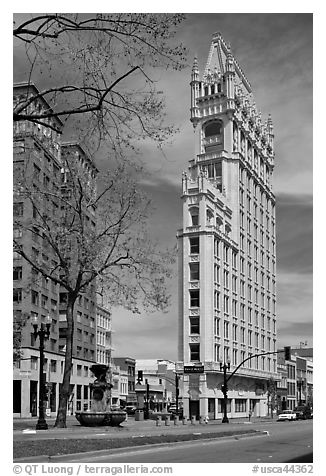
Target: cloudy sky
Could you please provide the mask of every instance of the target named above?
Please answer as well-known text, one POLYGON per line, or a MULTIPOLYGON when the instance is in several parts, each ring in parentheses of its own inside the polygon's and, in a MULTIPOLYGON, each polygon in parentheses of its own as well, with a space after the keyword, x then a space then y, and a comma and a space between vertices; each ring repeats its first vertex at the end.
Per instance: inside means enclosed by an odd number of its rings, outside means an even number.
MULTIPOLYGON (((148 145, 143 150, 143 158, 152 173, 150 180, 146 177, 145 188, 152 198, 156 209, 151 221, 154 236, 159 237, 162 244, 172 246, 176 243, 175 234, 181 223, 181 174, 194 154, 194 134, 189 118, 190 96, 190 73, 193 57, 197 55, 201 71, 205 66, 213 32, 220 31, 242 67, 252 86, 257 106, 265 119, 270 112, 274 123, 276 156, 274 178, 274 190, 277 202, 277 291, 278 345, 296 345, 306 341, 312 346, 312 106, 312 69, 312 14, 187 14, 187 19, 179 31, 178 37, 189 49, 189 68, 180 73, 162 73, 159 79, 159 87, 166 95, 168 118, 180 127, 180 132, 162 156, 148 145)), ((177 291, 177 275, 171 284, 172 305, 168 313, 133 316, 121 310, 114 310, 113 315, 114 341, 115 355, 129 355, 136 358, 177 358, 177 320, 178 314, 177 291)))
MULTIPOLYGON (((176 244, 176 233, 181 223, 181 175, 194 155, 194 134, 190 120, 190 73, 194 56, 198 57, 200 71, 205 67, 213 33, 220 31, 231 48, 251 84, 257 107, 262 112, 264 120, 270 112, 274 123, 276 153, 274 179, 274 190, 277 202, 277 289, 278 345, 297 345, 301 342, 312 344, 312 97, 313 93, 312 15, 308 14, 283 13, 239 14, 196 13, 187 15, 186 20, 178 30, 177 40, 182 41, 189 50, 188 68, 181 72, 158 71, 156 75, 157 87, 165 94, 168 120, 180 128, 180 132, 166 148, 163 155, 148 143, 142 145, 142 158, 152 174, 143 180, 143 186, 152 198, 155 209, 150 223, 154 237, 159 239, 161 245, 172 247, 176 244)), ((178 314, 176 265, 175 275, 171 283, 172 305, 166 314, 159 313, 134 316, 121 309, 114 309, 112 313, 114 333, 113 338, 114 356, 126 355, 136 358, 177 358, 177 322, 178 314)))

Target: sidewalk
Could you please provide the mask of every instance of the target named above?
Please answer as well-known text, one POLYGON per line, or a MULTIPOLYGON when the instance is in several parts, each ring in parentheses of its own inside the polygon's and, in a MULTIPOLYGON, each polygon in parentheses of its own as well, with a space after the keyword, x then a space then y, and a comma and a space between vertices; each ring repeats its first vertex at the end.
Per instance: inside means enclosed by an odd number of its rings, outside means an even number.
MULTIPOLYGON (((155 420, 151 420, 135 421, 134 417, 130 417, 118 427, 105 426, 93 427, 85 427, 81 426, 74 416, 68 415, 66 422, 67 428, 61 429, 54 427, 55 421, 55 417, 46 418, 48 426, 48 430, 38 430, 37 433, 45 434, 55 432, 73 432, 77 434, 87 433, 110 432, 121 434, 137 433, 140 431, 164 430, 169 431, 172 429, 193 429, 197 427, 201 429, 215 427, 219 427, 223 428, 235 425, 247 425, 277 421, 266 417, 253 417, 249 423, 248 418, 229 419, 230 424, 222 424, 221 419, 217 420, 211 420, 206 424, 201 424, 197 421, 193 425, 189 420, 185 426, 180 419, 176 426, 171 419, 169 426, 165 426, 165 421, 161 422, 160 426, 157 426, 155 420)), ((25 430, 29 430, 34 431, 38 420, 36 416, 31 418, 19 419, 17 418, 13 419, 13 429, 14 435, 20 434, 25 430)))

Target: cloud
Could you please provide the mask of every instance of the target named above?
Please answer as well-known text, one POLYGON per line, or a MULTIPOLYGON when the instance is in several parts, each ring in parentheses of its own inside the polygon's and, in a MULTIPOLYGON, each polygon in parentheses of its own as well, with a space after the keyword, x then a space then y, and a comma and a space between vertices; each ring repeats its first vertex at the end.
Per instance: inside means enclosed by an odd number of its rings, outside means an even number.
POLYGON ((288 345, 297 346, 302 342, 307 342, 308 347, 313 347, 312 333, 313 335, 313 325, 311 321, 310 322, 292 323, 283 326, 281 322, 278 326, 278 348, 288 345))
POLYGON ((308 340, 312 346, 313 309, 313 283, 311 274, 282 273, 278 273, 277 278, 277 324, 279 345, 297 345, 302 341, 308 340))
POLYGON ((277 265, 278 272, 282 272, 312 273, 313 247, 313 221, 312 196, 299 195, 279 194, 276 198, 276 223, 277 265))
MULTIPOLYGON (((201 72, 205 66, 213 33, 220 30, 226 42, 230 42, 233 53, 239 62, 252 86, 256 104, 265 119, 269 112, 273 118, 275 137, 275 151, 274 190, 276 197, 278 324, 280 345, 297 344, 302 340, 311 340, 312 330, 312 239, 313 232, 312 213, 312 71, 312 14, 285 13, 279 14, 264 13, 236 14, 203 13, 199 14, 187 14, 187 19, 177 32, 176 41, 182 41, 189 49, 188 68, 180 72, 156 70, 157 89, 162 90, 166 100, 167 123, 173 123, 181 130, 164 149, 164 155, 148 141, 142 141, 142 160, 152 174, 143 178, 142 185, 153 201, 153 212, 149 222, 153 237, 157 239, 162 247, 173 247, 176 242, 175 234, 182 223, 181 174, 195 154, 195 141, 193 129, 190 121, 190 75, 193 58, 197 54, 201 72)), ((114 343, 116 356, 123 354, 138 358, 176 358, 177 346, 177 273, 170 283, 173 296, 171 309, 168 314, 133 316, 120 309, 113 310, 114 343)), ((20 50, 14 63, 20 81, 25 70, 21 60, 20 50)))
POLYGON ((161 313, 145 314, 138 316, 133 315, 122 309, 115 309, 113 315, 113 327, 114 331, 113 338, 113 348, 116 349, 113 356, 119 357, 123 355, 130 356, 137 359, 146 358, 164 358, 177 359, 177 330, 178 326, 177 319, 177 303, 175 298, 170 312, 165 314, 161 313))

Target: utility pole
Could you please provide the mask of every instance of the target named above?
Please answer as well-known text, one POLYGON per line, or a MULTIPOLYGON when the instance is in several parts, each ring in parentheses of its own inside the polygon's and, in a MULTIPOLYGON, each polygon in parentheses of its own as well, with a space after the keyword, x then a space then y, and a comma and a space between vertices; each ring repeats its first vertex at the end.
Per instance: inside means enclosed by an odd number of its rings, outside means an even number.
POLYGON ((177 373, 175 375, 175 380, 176 396, 176 414, 179 415, 179 377, 177 373))
POLYGON ((149 384, 147 378, 146 380, 146 404, 145 419, 149 419, 149 384))
POLYGON ((223 370, 223 383, 222 387, 223 399, 223 416, 222 423, 229 423, 229 420, 227 416, 227 394, 228 390, 227 383, 228 379, 227 378, 227 373, 226 375, 227 370, 230 370, 230 362, 226 363, 228 364, 224 363, 223 366, 221 362, 220 367, 220 369, 223 370))

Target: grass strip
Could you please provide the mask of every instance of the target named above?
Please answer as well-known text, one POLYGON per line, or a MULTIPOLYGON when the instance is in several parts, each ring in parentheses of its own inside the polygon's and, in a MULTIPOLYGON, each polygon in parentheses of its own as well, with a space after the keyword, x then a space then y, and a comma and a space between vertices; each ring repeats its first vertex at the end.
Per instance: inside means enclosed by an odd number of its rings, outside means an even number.
POLYGON ((147 445, 164 443, 168 443, 186 441, 211 438, 219 438, 227 436, 236 436, 251 433, 257 433, 257 430, 247 430, 227 431, 197 434, 162 435, 158 435, 139 437, 131 437, 112 439, 95 438, 71 439, 30 440, 28 441, 13 441, 13 458, 22 458, 25 456, 38 456, 43 455, 52 456, 86 452, 99 450, 120 448, 147 445))

